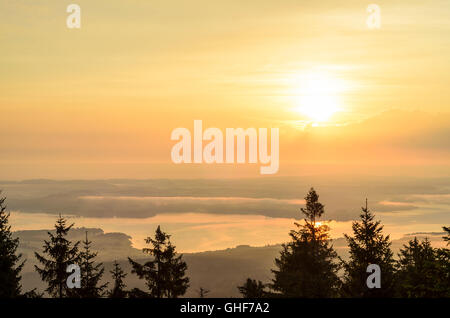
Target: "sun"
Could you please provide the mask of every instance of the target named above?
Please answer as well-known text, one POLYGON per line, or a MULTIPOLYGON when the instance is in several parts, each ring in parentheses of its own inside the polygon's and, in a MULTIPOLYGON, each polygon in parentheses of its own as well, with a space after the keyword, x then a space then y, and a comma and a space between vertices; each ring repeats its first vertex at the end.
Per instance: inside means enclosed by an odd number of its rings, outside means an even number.
POLYGON ((314 121, 319 122, 323 122, 329 120, 332 115, 336 113, 339 109, 335 96, 319 95, 308 95, 306 96, 302 96, 301 101, 301 106, 299 106, 299 111, 314 121))
POLYGON ((310 119, 315 122, 323 122, 327 121, 337 112, 341 110, 340 101, 340 94, 343 90, 344 83, 339 79, 326 72, 320 71, 315 71, 302 74, 298 79, 296 93, 296 110, 310 119))

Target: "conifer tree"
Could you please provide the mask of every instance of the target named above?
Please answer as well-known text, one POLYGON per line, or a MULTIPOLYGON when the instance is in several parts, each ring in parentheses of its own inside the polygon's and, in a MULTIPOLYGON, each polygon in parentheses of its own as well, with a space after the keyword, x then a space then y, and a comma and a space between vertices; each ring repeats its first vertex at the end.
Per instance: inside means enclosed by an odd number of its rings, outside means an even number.
POLYGON ((268 293, 265 291, 265 287, 266 287, 261 281, 257 281, 253 279, 249 278, 245 282, 242 286, 238 286, 238 291, 242 294, 243 298, 262 298, 267 297, 268 293))
POLYGON ((92 241, 88 241, 88 234, 86 230, 86 237, 83 242, 83 248, 79 255, 81 275, 81 288, 75 290, 76 296, 83 298, 98 298, 104 296, 104 289, 107 287, 108 283, 101 285, 100 286, 100 282, 104 272, 104 268, 102 263, 95 264, 95 259, 98 253, 91 251, 91 247, 92 241))
POLYGON ((400 250, 398 264, 398 271, 397 275, 398 281, 398 295, 401 297, 415 298, 446 297, 450 297, 449 263, 448 254, 446 259, 442 259, 440 253, 440 249, 434 249, 428 239, 420 242, 416 237, 412 240, 400 250))
POLYGON ((305 215, 304 224, 295 223, 298 229, 290 231, 291 242, 284 244, 279 258, 275 259, 277 269, 272 271, 275 277, 273 280, 272 289, 286 297, 305 297, 310 298, 333 297, 337 294, 337 290, 340 282, 337 275, 340 266, 336 261, 337 255, 330 243, 329 233, 329 227, 317 221, 324 214, 324 206, 318 201, 319 197, 312 187, 305 198, 307 207, 300 210, 305 215))
POLYGON ((151 248, 144 248, 143 252, 150 255, 154 258, 144 264, 140 264, 128 258, 133 268, 131 272, 137 274, 139 278, 146 280, 146 284, 150 291, 150 296, 157 298, 175 298, 179 296, 184 295, 189 285, 189 279, 184 275, 187 269, 187 265, 182 259, 182 255, 178 256, 175 251, 175 247, 171 244, 169 235, 161 231, 160 226, 158 226, 154 239, 149 237, 145 240, 147 244, 151 244, 151 248))
MULTIPOLYGON (((441 274, 441 278, 438 280, 439 284, 438 288, 442 291, 442 295, 445 295, 445 297, 450 297, 450 249, 446 247, 442 248, 438 248, 436 252, 439 265, 439 270, 441 274)), ((444 227, 443 228, 447 235, 442 238, 447 242, 447 246, 450 245, 450 227, 444 227)))
POLYGON ((446 236, 443 237, 444 241, 446 241, 448 246, 450 243, 450 227, 445 227, 444 225, 443 229, 446 233, 446 236))
POLYGON ((395 262, 393 258, 393 253, 390 248, 391 244, 389 235, 383 236, 383 227, 380 222, 374 220, 374 215, 369 211, 366 199, 366 206, 362 208, 362 212, 360 215, 360 221, 356 221, 352 223, 353 236, 345 235, 349 248, 350 258, 348 262, 343 262, 343 266, 345 271, 342 289, 342 295, 345 297, 389 297, 394 295, 395 291, 394 280, 395 262), (366 282, 368 277, 367 268, 371 263, 380 266, 381 274, 381 288, 377 288, 369 289, 366 282))
POLYGON ((6 212, 5 198, 0 198, 0 298, 11 298, 20 296, 21 290, 21 286, 20 282, 21 278, 20 273, 24 265, 24 260, 22 263, 21 260, 22 254, 17 254, 17 250, 19 243, 19 239, 17 238, 13 239, 11 229, 9 222, 9 218, 10 214, 6 212))
POLYGON ((123 279, 127 276, 121 268, 117 261, 114 261, 113 265, 114 267, 112 271, 110 271, 110 274, 111 272, 114 283, 112 290, 109 293, 109 298, 123 298, 127 297, 127 293, 125 289, 126 287, 125 282, 124 284, 123 279))
POLYGON ((80 242, 73 244, 65 238, 74 224, 66 226, 66 219, 60 215, 55 224, 55 234, 48 232, 49 237, 49 241, 44 241, 43 252, 43 256, 36 252, 35 255, 38 261, 43 265, 42 268, 35 265, 35 268, 43 281, 47 283, 46 292, 51 296, 60 298, 72 296, 73 291, 67 286, 66 281, 69 274, 66 271, 67 267, 72 264, 79 264, 78 246, 80 242))

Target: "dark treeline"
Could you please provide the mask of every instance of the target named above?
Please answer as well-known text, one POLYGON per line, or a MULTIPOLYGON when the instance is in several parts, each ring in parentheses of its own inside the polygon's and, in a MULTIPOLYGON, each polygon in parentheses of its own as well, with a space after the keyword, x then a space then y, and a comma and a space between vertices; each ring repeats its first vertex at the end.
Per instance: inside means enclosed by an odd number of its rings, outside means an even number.
MULTIPOLYGON (((396 297, 413 298, 450 297, 450 248, 433 248, 428 240, 420 241, 416 238, 404 245, 396 260, 393 254, 389 235, 384 235, 382 224, 374 219, 374 214, 369 211, 367 204, 362 209, 359 220, 352 223, 353 235, 345 235, 348 244, 350 257, 346 262, 338 257, 330 244, 329 227, 318 222, 324 211, 324 206, 319 202, 317 192, 312 188, 306 196, 306 208, 301 210, 305 217, 304 224, 296 224, 297 230, 290 231, 291 242, 284 244, 279 258, 275 259, 276 269, 272 270, 275 278, 268 285, 250 278, 238 289, 245 298, 276 297, 302 297, 306 298, 325 297, 347 297, 355 298, 378 297, 396 297), (367 269, 370 264, 378 264, 380 271, 380 288, 369 288, 367 284, 368 275, 367 269)), ((450 228, 444 227, 445 235, 444 240, 450 244, 450 228)))
MULTIPOLYGON (((329 234, 330 228, 319 221, 325 211, 315 190, 311 188, 305 199, 306 206, 300 210, 304 216, 304 223, 295 223, 295 229, 290 232, 291 241, 282 245, 280 255, 274 260, 273 279, 269 284, 249 278, 238 289, 244 298, 297 297, 308 298, 361 297, 450 297, 450 250, 446 248, 433 248, 427 239, 419 241, 416 237, 403 246, 396 258, 391 249, 390 236, 384 234, 382 225, 368 209, 367 201, 360 214, 360 219, 352 224, 353 235, 345 235, 349 249, 349 260, 339 258, 333 247, 329 234), (369 275, 368 268, 372 263, 379 267, 380 277, 379 288, 369 288, 367 283, 369 275)), ((87 231, 85 240, 81 242, 70 242, 66 237, 74 224, 67 224, 67 220, 60 215, 56 222, 54 233, 48 232, 48 239, 43 242, 42 252, 34 254, 41 265, 34 268, 47 285, 45 295, 33 290, 26 292, 22 291, 20 274, 25 262, 17 251, 19 240, 13 239, 4 197, 0 199, 0 298, 26 297, 33 298, 48 296, 56 298, 175 298, 184 295, 189 285, 189 279, 186 275, 187 265, 170 240, 170 235, 157 228, 154 237, 148 237, 145 241, 148 246, 142 252, 150 256, 150 260, 142 264, 130 258, 128 260, 132 267, 131 273, 125 273, 116 260, 112 266, 109 283, 101 283, 105 272, 103 264, 96 261, 97 253, 92 250, 87 231), (128 289, 124 281, 128 274, 136 275, 145 281, 147 290, 128 289), (70 267, 77 265, 79 278, 76 278, 77 270, 70 267)), ((197 292, 200 298, 206 297, 210 291, 202 287, 197 292)), ((450 227, 443 227, 446 234, 444 240, 450 245, 450 227)))
MULTIPOLYGON (((183 261, 182 256, 177 254, 168 234, 164 233, 158 225, 154 238, 149 237, 145 240, 149 247, 143 249, 143 253, 153 256, 151 260, 143 264, 138 263, 130 258, 128 259, 132 267, 132 273, 145 280, 148 290, 144 291, 137 288, 127 290, 123 280, 127 275, 116 261, 113 263, 114 269, 110 271, 112 282, 104 284, 100 284, 105 271, 102 263, 96 262, 97 252, 92 251, 87 231, 85 241, 70 242, 66 237, 74 224, 67 224, 67 220, 60 215, 55 224, 55 233, 48 232, 48 239, 43 242, 42 253, 34 253, 41 266, 34 266, 40 277, 47 285, 44 296, 35 290, 22 292, 20 273, 25 262, 17 251, 19 240, 13 238, 8 219, 10 214, 6 212, 5 198, 0 198, 0 298, 12 298, 16 297, 35 298, 47 296, 55 298, 97 298, 101 297, 118 298, 160 298, 164 297, 173 298, 184 295, 189 285, 189 280, 186 276, 187 264, 183 261), (79 270, 79 280, 75 276, 71 281, 71 275, 77 272, 72 265, 77 265, 79 270), (69 285, 70 280, 73 286, 69 285)), ((202 289, 200 296, 204 297, 209 291, 202 289)))

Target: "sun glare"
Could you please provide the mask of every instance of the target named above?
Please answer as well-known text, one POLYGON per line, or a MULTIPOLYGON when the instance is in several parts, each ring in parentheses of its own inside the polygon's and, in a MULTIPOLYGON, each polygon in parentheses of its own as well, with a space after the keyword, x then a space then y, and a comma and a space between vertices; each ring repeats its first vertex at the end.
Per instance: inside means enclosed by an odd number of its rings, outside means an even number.
POLYGON ((340 98, 339 94, 345 89, 342 81, 325 72, 309 72, 311 73, 302 74, 296 84, 298 87, 296 90, 296 110, 310 119, 315 122, 323 122, 327 121, 337 112, 341 109, 340 104, 340 98))
POLYGON ((308 95, 306 96, 302 96, 301 101, 301 106, 299 107, 299 111, 313 120, 319 122, 323 122, 329 120, 331 116, 339 110, 336 100, 335 96, 317 95, 308 95))

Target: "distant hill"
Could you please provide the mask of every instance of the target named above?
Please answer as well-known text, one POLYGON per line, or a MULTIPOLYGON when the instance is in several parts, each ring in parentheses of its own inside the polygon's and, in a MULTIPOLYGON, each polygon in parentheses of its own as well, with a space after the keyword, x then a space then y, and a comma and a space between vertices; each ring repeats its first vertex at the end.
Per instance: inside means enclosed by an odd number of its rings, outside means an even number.
MULTIPOLYGON (((224 250, 196 253, 184 253, 183 257, 188 265, 188 275, 190 279, 190 286, 186 296, 198 297, 197 290, 201 287, 210 290, 209 297, 240 297, 237 287, 249 276, 266 282, 270 281, 270 270, 273 266, 273 261, 280 251, 281 245, 260 247, 240 246, 224 250)), ((136 287, 145 289, 145 283, 135 275, 131 273, 131 266, 127 260, 128 256, 143 263, 148 259, 141 251, 132 247, 130 237, 122 233, 105 233, 100 229, 90 229, 81 228, 71 230, 69 237, 70 241, 82 240, 87 230, 89 234, 89 239, 93 241, 93 249, 98 251, 98 260, 104 262, 105 272, 104 280, 109 282, 113 261, 117 260, 128 275, 125 281, 129 289, 136 287)), ((34 270, 34 265, 37 264, 34 252, 42 250, 43 241, 48 238, 46 229, 35 231, 23 231, 15 232, 15 236, 20 238, 19 252, 23 254, 27 261, 22 274, 22 283, 24 291, 36 288, 41 291, 45 290, 45 285, 34 270)))
MULTIPOLYGON (((201 287, 211 290, 207 297, 241 297, 236 287, 242 284, 246 278, 250 277, 267 283, 271 281, 271 270, 274 266, 274 259, 278 256, 281 249, 281 244, 261 247, 254 247, 243 245, 222 250, 193 253, 184 253, 183 257, 188 265, 188 275, 190 279, 190 286, 185 297, 198 297, 197 290, 201 287)), ((125 281, 129 289, 137 287, 145 290, 145 282, 138 279, 136 275, 131 274, 131 267, 127 260, 128 256, 143 263, 147 259, 142 252, 131 245, 131 237, 122 233, 105 233, 100 229, 77 228, 70 231, 69 239, 74 241, 83 239, 87 230, 89 234, 89 239, 93 241, 93 249, 98 251, 98 259, 104 263, 105 269, 104 281, 109 281, 113 261, 117 260, 128 275, 125 281)), ((41 291, 46 288, 33 268, 36 263, 34 251, 41 251, 43 242, 47 237, 47 230, 14 232, 15 236, 20 238, 19 252, 23 253, 27 261, 21 277, 24 291, 36 288, 41 291)), ((416 233, 393 241, 393 249, 395 254, 401 246, 414 236, 430 238, 433 244, 438 246, 442 244, 441 237, 444 233, 416 233)), ((348 258, 345 239, 341 238, 333 240, 333 245, 340 256, 344 258, 348 258)))

